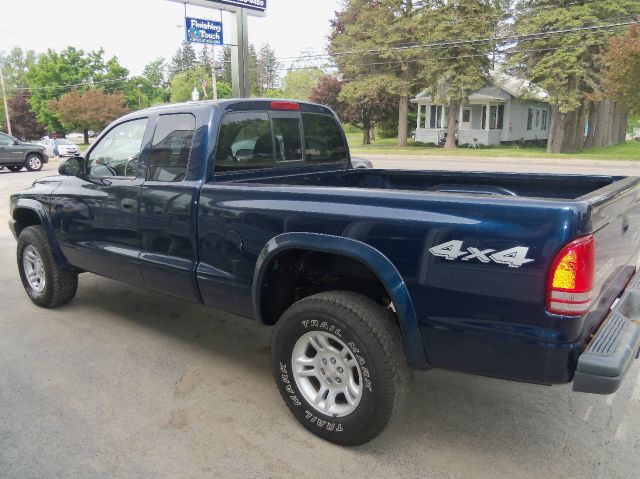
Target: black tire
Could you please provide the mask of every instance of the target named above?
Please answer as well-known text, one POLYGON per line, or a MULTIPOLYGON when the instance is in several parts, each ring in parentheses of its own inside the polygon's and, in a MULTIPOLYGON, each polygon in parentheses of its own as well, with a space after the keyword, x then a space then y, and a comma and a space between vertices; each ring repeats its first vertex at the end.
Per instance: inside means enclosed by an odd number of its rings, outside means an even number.
MULTIPOLYGON (((381 433, 404 404, 412 377, 412 373, 406 362, 399 328, 391 312, 364 296, 346 291, 331 291, 304 298, 293 305, 283 314, 276 325, 271 342, 272 371, 281 394, 288 407, 301 424, 315 434, 331 442, 342 445, 359 445, 372 440, 381 433), (341 417, 325 414, 314 406, 306 399, 297 382, 292 363, 292 355, 297 341, 313 331, 335 335, 348 349, 347 356, 357 360, 362 387, 359 402, 353 411, 341 417)), ((324 376, 326 370, 320 369, 324 376)))
POLYGON ((28 171, 40 171, 43 167, 44 163, 42 157, 37 154, 29 154, 25 161, 25 165, 28 171))
POLYGON ((22 230, 18 238, 17 255, 18 268, 21 280, 27 294, 36 305, 46 308, 52 308, 66 304, 76 296, 78 282, 77 271, 60 268, 56 263, 43 226, 31 226, 22 230), (33 288, 27 279, 24 267, 23 257, 25 249, 30 245, 34 247, 42 261, 45 279, 44 289, 40 292, 33 288))
POLYGON ((7 169, 11 171, 12 172, 19 172, 23 167, 21 166, 16 165, 12 166, 7 166, 7 169))

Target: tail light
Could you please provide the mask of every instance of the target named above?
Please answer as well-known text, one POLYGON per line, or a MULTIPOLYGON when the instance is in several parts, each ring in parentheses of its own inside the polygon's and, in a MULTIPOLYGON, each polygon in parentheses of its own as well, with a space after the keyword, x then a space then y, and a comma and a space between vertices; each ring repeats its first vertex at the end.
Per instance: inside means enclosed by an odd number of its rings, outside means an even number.
POLYGON ((579 316, 588 312, 593 300, 594 275, 595 267, 595 241, 592 234, 578 239, 568 244, 558 253, 553 262, 548 280, 547 293, 547 309, 550 313, 573 316, 579 316))
POLYGON ((300 107, 298 103, 285 101, 273 101, 270 105, 271 109, 276 110, 295 111, 299 111, 300 107))

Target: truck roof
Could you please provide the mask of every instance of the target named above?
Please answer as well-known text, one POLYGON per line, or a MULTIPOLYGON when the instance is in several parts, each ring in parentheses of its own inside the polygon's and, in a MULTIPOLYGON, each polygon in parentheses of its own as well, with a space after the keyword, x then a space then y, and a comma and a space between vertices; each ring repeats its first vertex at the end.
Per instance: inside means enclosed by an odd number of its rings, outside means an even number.
POLYGON ((289 110, 286 105, 297 105, 296 110, 309 113, 321 113, 335 116, 335 113, 329 108, 325 106, 313 103, 295 100, 275 99, 255 99, 232 99, 192 101, 179 103, 165 104, 155 106, 142 110, 130 113, 130 115, 134 115, 142 113, 150 113, 160 111, 190 110, 214 108, 215 107, 220 108, 223 112, 234 111, 250 111, 261 110, 265 111, 272 110, 276 111, 281 110, 289 110))

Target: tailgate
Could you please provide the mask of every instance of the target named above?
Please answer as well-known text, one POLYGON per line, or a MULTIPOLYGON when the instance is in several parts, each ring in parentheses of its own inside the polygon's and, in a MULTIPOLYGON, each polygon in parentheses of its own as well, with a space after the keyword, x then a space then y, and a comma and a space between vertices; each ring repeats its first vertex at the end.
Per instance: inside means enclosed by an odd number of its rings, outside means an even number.
POLYGON ((586 326, 589 332, 600 323, 615 300, 622 292, 635 271, 639 261, 640 245, 640 178, 628 177, 619 180, 608 186, 579 199, 587 201, 590 207, 591 230, 595 238, 596 252, 595 285, 595 298, 594 309, 602 313, 590 316, 590 320, 586 326))

